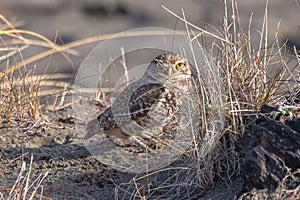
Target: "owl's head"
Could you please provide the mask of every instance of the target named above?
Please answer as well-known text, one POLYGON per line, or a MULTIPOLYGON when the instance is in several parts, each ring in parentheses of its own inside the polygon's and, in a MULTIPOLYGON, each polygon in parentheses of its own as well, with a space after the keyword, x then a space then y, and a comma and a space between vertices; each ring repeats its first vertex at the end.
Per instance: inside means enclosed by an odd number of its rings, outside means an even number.
POLYGON ((146 72, 147 75, 150 76, 160 82, 166 82, 164 81, 174 82, 178 82, 186 81, 191 79, 191 73, 190 66, 186 58, 183 57, 177 54, 169 53, 165 54, 163 54, 156 57, 152 60, 146 72))

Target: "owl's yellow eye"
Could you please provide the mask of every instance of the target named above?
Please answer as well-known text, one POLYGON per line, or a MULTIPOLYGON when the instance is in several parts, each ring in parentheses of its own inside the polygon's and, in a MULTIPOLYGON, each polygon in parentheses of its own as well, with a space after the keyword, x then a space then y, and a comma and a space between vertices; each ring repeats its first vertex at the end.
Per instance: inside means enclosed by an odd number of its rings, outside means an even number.
POLYGON ((180 69, 184 67, 185 65, 182 63, 177 63, 176 66, 177 69, 180 69))
POLYGON ((157 62, 156 65, 157 68, 160 68, 161 67, 161 63, 157 62))

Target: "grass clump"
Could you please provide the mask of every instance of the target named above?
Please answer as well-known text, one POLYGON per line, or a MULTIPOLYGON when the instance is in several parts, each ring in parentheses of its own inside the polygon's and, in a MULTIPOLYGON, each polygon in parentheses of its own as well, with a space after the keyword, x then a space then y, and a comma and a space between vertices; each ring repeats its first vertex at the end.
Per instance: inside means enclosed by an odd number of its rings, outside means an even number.
MULTIPOLYGON (((232 178, 240 171, 240 161, 234 144, 247 128, 249 115, 258 115, 259 108, 266 103, 274 105, 288 103, 287 97, 295 97, 299 92, 299 56, 294 48, 295 56, 289 54, 285 45, 280 44, 277 32, 270 42, 268 27, 268 10, 266 5, 265 13, 258 39, 251 29, 252 15, 249 21, 249 26, 247 31, 241 26, 236 2, 232 0, 230 6, 224 1, 225 6, 223 24, 219 29, 214 29, 210 32, 192 24, 185 19, 183 12, 183 18, 168 10, 185 24, 190 40, 196 42, 203 55, 207 55, 204 59, 206 64, 203 68, 208 76, 198 73, 196 89, 196 97, 203 131, 196 132, 192 146, 189 152, 168 168, 150 173, 134 176, 130 182, 116 185, 116 196, 120 196, 120 192, 124 193, 123 198, 138 199, 180 199, 199 198, 209 187, 214 186, 216 178, 221 178, 230 183, 232 178), (207 41, 213 40, 209 48, 202 48, 208 46, 207 41), (207 143, 202 143, 206 138, 210 138, 207 143)), ((16 30, 13 25, 0 15, 3 24, 0 25, 1 47, 3 53, 0 57, 1 64, 0 83, 0 122, 4 119, 22 119, 28 117, 37 118, 43 116, 40 109, 41 85, 46 84, 43 80, 51 77, 32 77, 33 71, 25 69, 27 64, 55 52, 62 52, 67 49, 84 44, 105 39, 111 35, 98 36, 75 42, 62 46, 58 46, 38 34, 21 30, 16 30), (37 44, 51 49, 24 60, 21 52, 30 46, 37 44), (28 34, 40 40, 26 39, 22 34, 28 34)), ((25 183, 19 181, 16 188, 23 188, 19 183, 25 183)))
POLYGON ((215 46, 218 53, 217 60, 217 64, 224 78, 223 82, 226 101, 228 105, 227 108, 231 123, 231 130, 240 134, 242 130, 240 128, 246 126, 243 122, 243 116, 256 111, 264 104, 269 104, 273 105, 286 103, 285 99, 289 93, 297 91, 297 79, 300 78, 293 75, 299 70, 299 66, 296 61, 295 56, 288 54, 287 47, 279 42, 278 33, 276 33, 274 38, 269 38, 272 33, 268 33, 268 3, 266 4, 265 13, 263 20, 261 29, 258 37, 253 36, 251 28, 252 15, 249 21, 249 28, 245 32, 239 23, 240 19, 238 13, 237 2, 232 1, 232 8, 229 14, 226 2, 225 0, 225 15, 222 33, 227 42, 220 41, 220 45, 216 44, 215 46))
POLYGON ((0 25, 0 39, 1 41, 0 46, 1 52, 0 59, 1 63, 0 74, 0 122, 7 120, 9 121, 17 119, 18 120, 28 118, 40 118, 42 115, 40 109, 40 105, 39 101, 40 97, 39 93, 42 86, 39 82, 40 81, 37 77, 33 82, 31 77, 35 69, 27 69, 25 60, 24 60, 22 52, 29 48, 32 45, 36 45, 47 46, 51 48, 57 48, 56 45, 43 36, 33 32, 25 30, 16 29, 12 23, 7 20, 4 16, 0 15, 1 24, 0 25), (38 38, 38 40, 27 38, 23 35, 27 35, 38 38))
POLYGON ((241 25, 236 1, 231 1, 231 5, 226 5, 228 1, 224 0, 225 7, 223 23, 219 29, 213 28, 210 32, 194 25, 186 20, 183 12, 181 17, 164 7, 169 12, 184 23, 191 41, 196 42, 205 56, 205 66, 201 68, 197 78, 196 95, 198 100, 200 117, 205 131, 196 133, 194 144, 187 157, 182 158, 181 162, 185 164, 176 170, 170 166, 170 171, 177 171, 168 176, 169 183, 161 182, 161 185, 141 195, 141 186, 135 182, 135 189, 133 193, 143 199, 159 198, 170 199, 188 199, 199 198, 209 187, 213 187, 217 178, 225 181, 227 185, 223 187, 230 190, 233 179, 240 171, 239 152, 235 149, 235 144, 248 126, 258 116, 261 106, 265 104, 274 105, 291 103, 288 99, 295 97, 299 92, 299 57, 295 49, 296 56, 291 54, 285 44, 280 44, 277 33, 268 33, 268 4, 266 4, 265 13, 258 36, 253 34, 251 27, 252 15, 249 21, 249 28, 245 30, 241 25), (212 139, 209 145, 203 142, 207 136, 212 139), (210 46, 206 41, 213 41, 210 46), (276 36, 270 39, 271 34, 276 36))

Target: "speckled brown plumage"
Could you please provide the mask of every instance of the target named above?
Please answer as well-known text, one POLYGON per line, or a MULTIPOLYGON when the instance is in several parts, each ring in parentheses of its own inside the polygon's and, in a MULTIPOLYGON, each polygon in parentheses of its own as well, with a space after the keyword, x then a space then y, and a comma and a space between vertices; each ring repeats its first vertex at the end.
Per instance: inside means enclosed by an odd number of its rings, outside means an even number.
POLYGON ((181 104, 182 99, 188 92, 190 85, 191 72, 190 67, 186 59, 176 54, 163 54, 153 59, 142 78, 133 83, 119 93, 115 93, 115 100, 112 105, 105 110, 95 119, 89 122, 87 126, 87 133, 85 139, 90 138, 94 135, 103 131, 112 142, 119 146, 125 147, 136 147, 129 150, 140 152, 146 149, 158 149, 162 146, 168 144, 168 140, 173 138, 176 133, 179 123, 178 114, 178 110, 181 104))

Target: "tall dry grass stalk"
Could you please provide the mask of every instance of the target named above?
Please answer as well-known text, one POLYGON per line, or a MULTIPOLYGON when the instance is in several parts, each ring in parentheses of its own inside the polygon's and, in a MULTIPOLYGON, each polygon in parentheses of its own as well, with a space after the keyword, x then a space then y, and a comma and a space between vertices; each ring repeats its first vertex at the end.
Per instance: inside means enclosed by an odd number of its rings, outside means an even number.
POLYGON ((162 7, 186 25, 186 30, 191 41, 196 42, 203 55, 193 55, 197 56, 205 56, 205 62, 204 75, 202 68, 196 80, 196 101, 199 105, 199 114, 202 124, 199 132, 195 133, 194 141, 188 157, 184 156, 180 162, 185 163, 183 167, 174 171, 174 167, 167 168, 175 173, 169 173, 168 179, 147 191, 147 179, 152 176, 162 176, 160 170, 133 180, 135 186, 130 194, 134 196, 145 199, 157 198, 170 199, 198 198, 209 186, 213 186, 217 177, 231 182, 232 177, 239 172, 240 164, 238 153, 235 148, 235 143, 248 126, 250 116, 259 114, 260 107, 265 104, 281 104, 286 102, 287 95, 293 95, 299 92, 299 58, 296 51, 296 56, 288 54, 285 44, 280 44, 277 32, 272 39, 268 30, 268 1, 266 5, 258 42, 252 34, 253 30, 251 30, 252 16, 249 20, 248 30, 242 27, 239 16, 237 2, 232 0, 230 4, 224 0, 224 16, 223 23, 220 29, 215 28, 213 32, 209 32, 187 21, 182 11, 182 17, 164 7, 162 7), (211 145, 203 141, 207 135, 214 138, 211 145), (202 48, 207 46, 207 41, 215 41, 207 48, 202 48), (142 187, 145 193, 140 192, 142 187))
MULTIPOLYGON (((49 85, 48 79, 50 79, 51 75, 34 75, 35 70, 40 66, 35 66, 29 69, 26 65, 33 61, 33 58, 23 58, 23 52, 29 49, 33 46, 39 46, 49 48, 55 51, 61 52, 65 58, 69 59, 64 50, 64 48, 55 44, 45 37, 37 33, 26 30, 16 29, 12 23, 0 14, 0 63, 1 61, 0 70, 0 123, 4 120, 10 121, 16 119, 37 118, 41 118, 42 114, 40 108, 40 92, 42 87, 49 85)), ((74 51, 70 51, 70 53, 75 53, 74 51)))
MULTIPOLYGON (((40 103, 41 93, 44 86, 50 86, 58 83, 50 80, 62 78, 64 76, 60 74, 48 75, 50 74, 40 75, 34 75, 35 69, 40 66, 35 66, 31 69, 26 65, 32 62, 34 57, 27 58, 23 56, 23 52, 29 49, 33 46, 40 46, 48 48, 61 53, 68 59, 64 48, 55 44, 40 34, 26 30, 16 29, 13 23, 6 19, 4 16, 0 15, 0 128, 3 122, 8 122, 16 120, 22 120, 42 118, 41 106, 40 103)), ((20 172, 14 184, 11 188, 0 188, 0 199, 51 199, 42 195, 43 190, 42 183, 47 175, 48 172, 39 175, 32 181, 32 171, 33 157, 31 156, 29 165, 23 160, 22 160, 20 172)), ((70 53, 75 53, 74 51, 70 51, 70 53)), ((48 95, 49 93, 43 94, 48 95)))
POLYGON ((231 120, 230 126, 232 131, 236 133, 241 133, 242 129, 245 125, 243 121, 243 115, 255 112, 264 104, 277 104, 282 102, 284 97, 279 91, 286 91, 296 86, 296 79, 293 73, 297 65, 292 66, 290 63, 294 57, 287 54, 285 45, 280 45, 277 32, 274 38, 269 39, 268 24, 268 3, 266 4, 264 17, 262 22, 262 26, 260 33, 259 43, 255 44, 251 34, 251 29, 252 15, 249 21, 249 27, 247 31, 244 31, 240 23, 237 6, 237 2, 233 1, 231 3, 230 14, 225 0, 225 15, 222 33, 224 38, 233 45, 229 45, 222 41, 214 44, 214 50, 218 53, 217 60, 217 65, 224 77, 223 83, 225 90, 225 96, 227 104, 228 116, 231 120))

